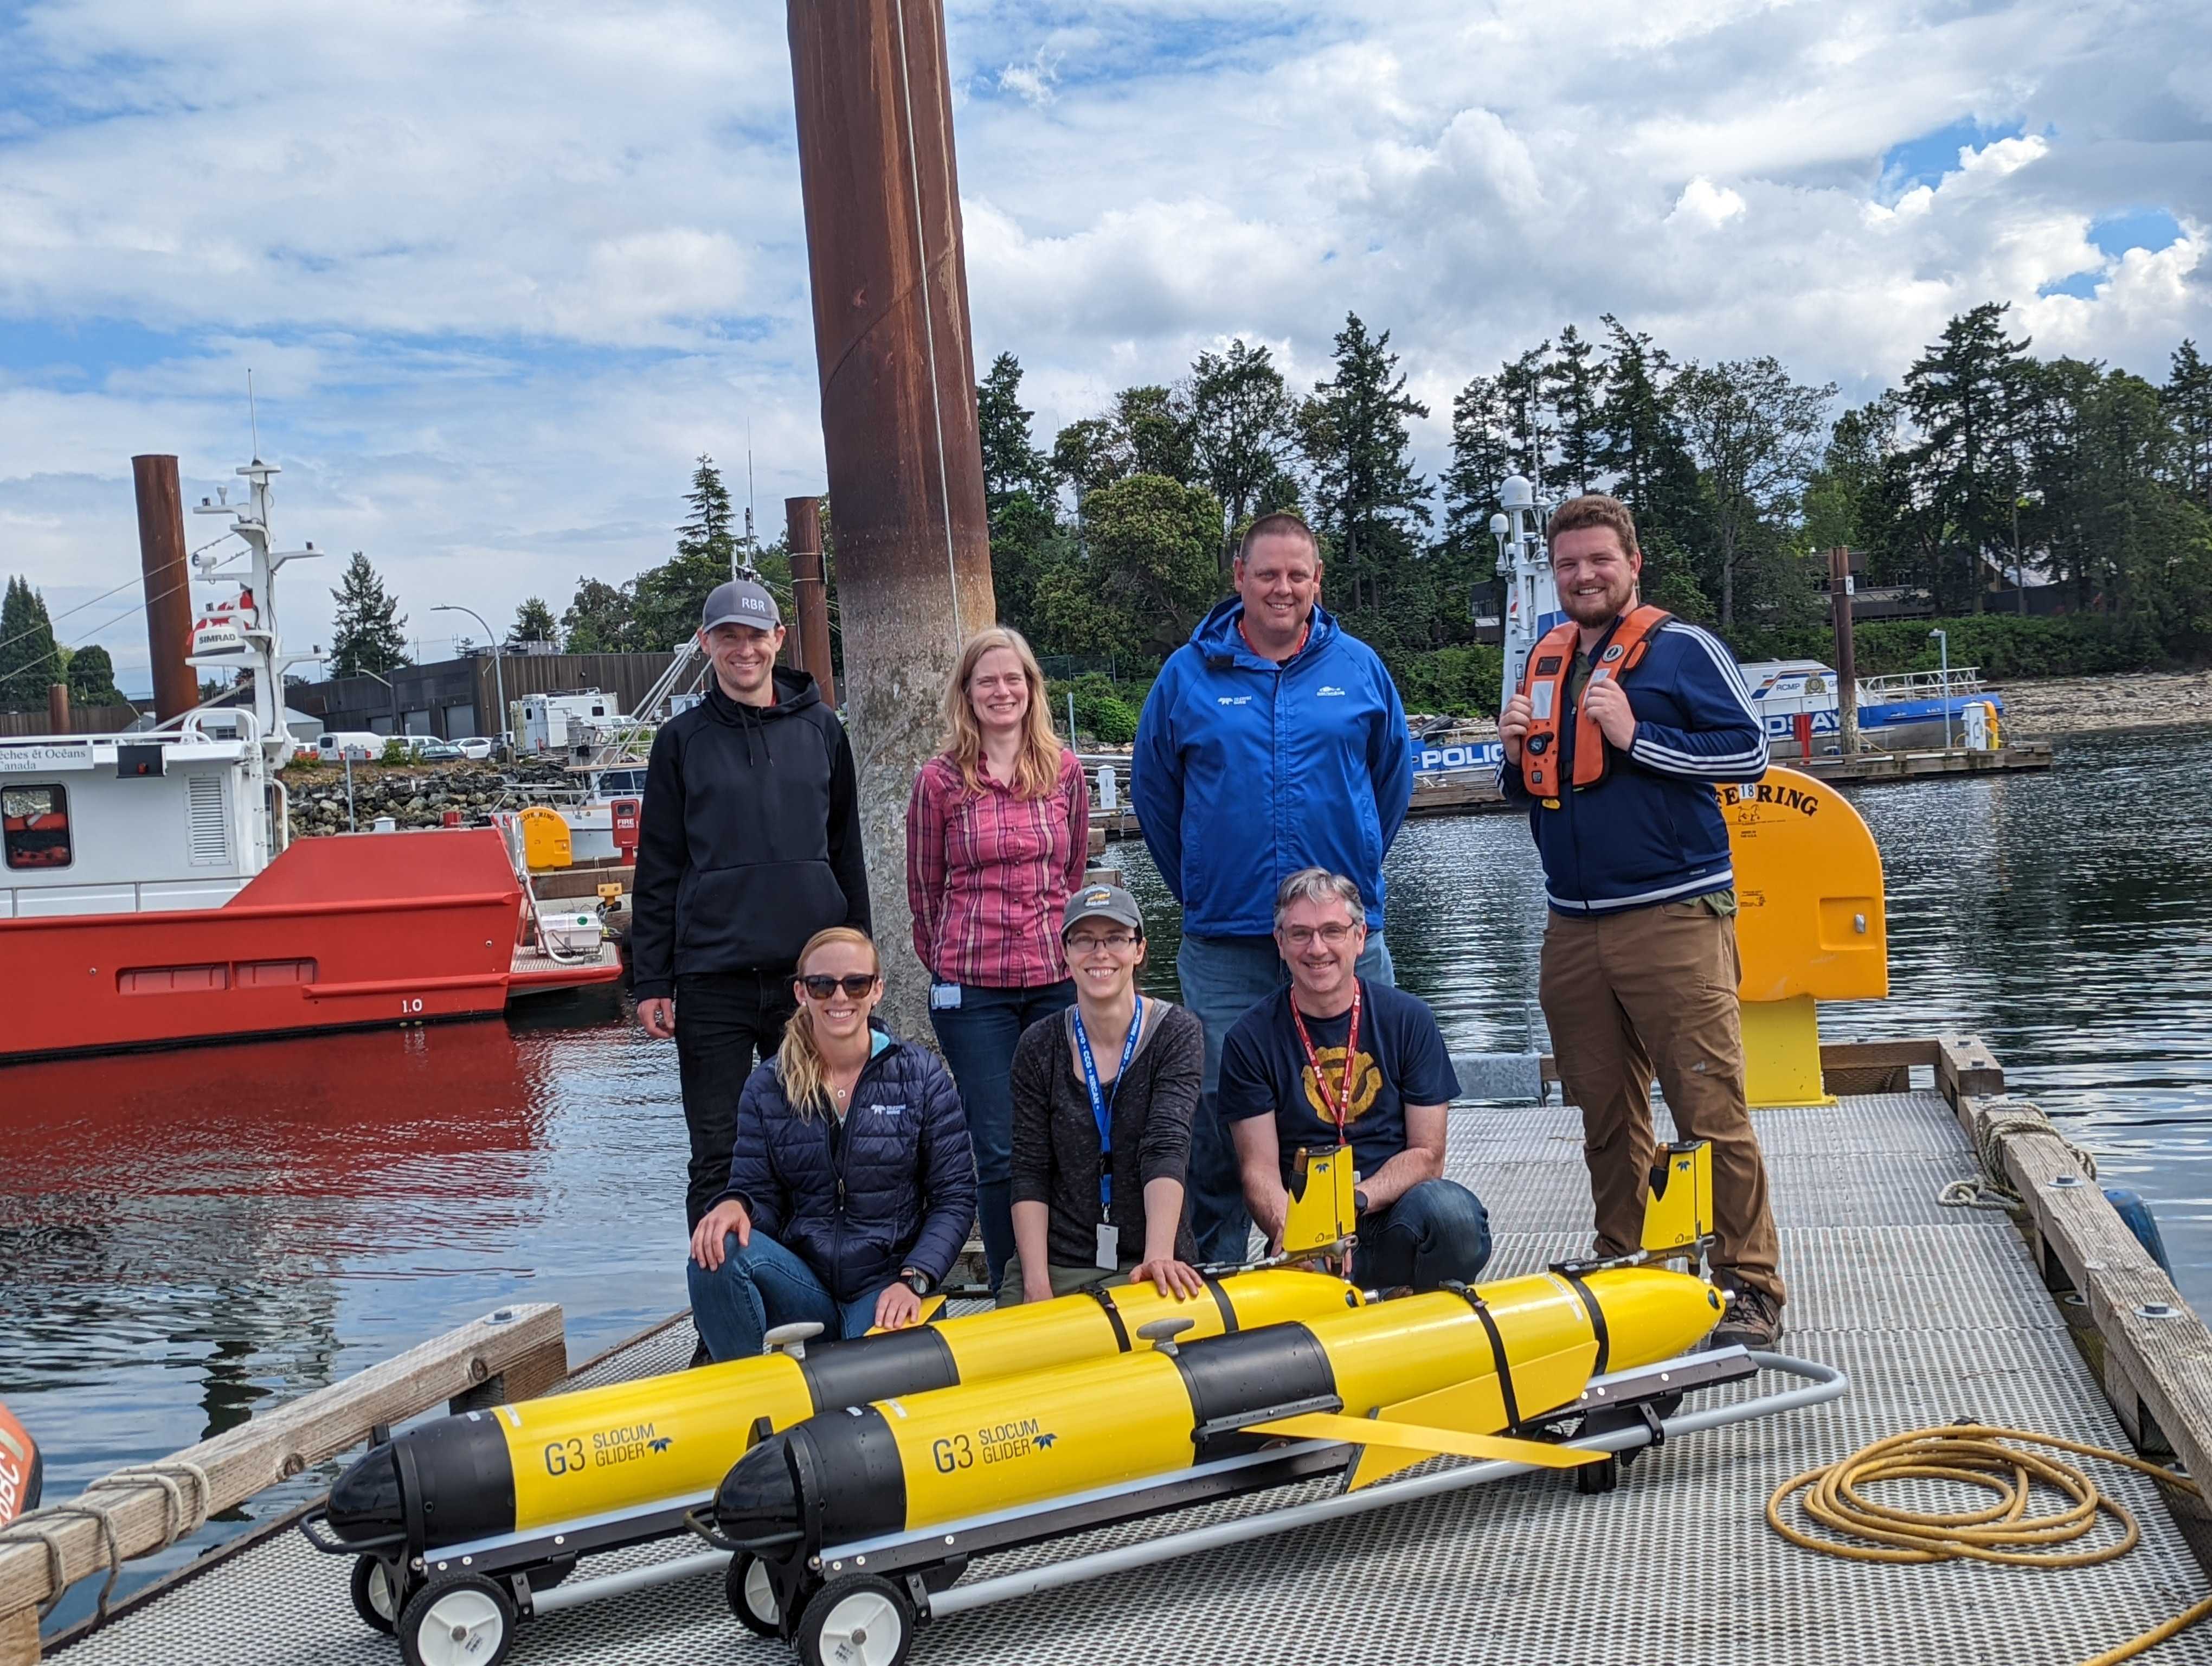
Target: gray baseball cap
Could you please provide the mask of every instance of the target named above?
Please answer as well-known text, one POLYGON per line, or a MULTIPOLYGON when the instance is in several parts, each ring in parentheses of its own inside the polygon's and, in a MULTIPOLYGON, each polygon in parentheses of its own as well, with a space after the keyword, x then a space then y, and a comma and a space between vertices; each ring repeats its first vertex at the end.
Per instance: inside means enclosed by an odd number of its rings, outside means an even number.
POLYGON ((1064 938, 1080 921, 1099 916, 1126 926, 1141 936, 1144 929, 1142 915, 1132 895, 1118 885, 1087 885, 1072 894, 1063 911, 1061 933, 1064 938))
POLYGON ((763 630, 777 629, 781 623, 779 607, 772 594, 762 585, 748 579, 738 579, 719 585, 709 595, 702 611, 702 632, 710 632, 720 624, 733 623, 763 630))

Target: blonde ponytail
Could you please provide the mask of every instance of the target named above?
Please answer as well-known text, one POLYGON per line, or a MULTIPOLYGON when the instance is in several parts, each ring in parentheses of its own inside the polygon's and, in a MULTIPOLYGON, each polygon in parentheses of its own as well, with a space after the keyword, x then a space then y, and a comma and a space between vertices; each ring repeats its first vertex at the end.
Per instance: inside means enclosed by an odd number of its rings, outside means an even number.
MULTIPOLYGON (((808 1120, 817 1108, 826 1112, 833 1110, 827 1090, 827 1064, 814 1032, 812 1008, 803 1001, 786 1028, 776 1057, 776 1076, 790 1107, 802 1121, 808 1120)), ((867 949, 874 971, 880 977, 880 960, 872 938, 854 927, 836 927, 818 932, 806 942, 798 958, 794 979, 804 976, 809 959, 818 948, 838 943, 853 944, 867 949)))

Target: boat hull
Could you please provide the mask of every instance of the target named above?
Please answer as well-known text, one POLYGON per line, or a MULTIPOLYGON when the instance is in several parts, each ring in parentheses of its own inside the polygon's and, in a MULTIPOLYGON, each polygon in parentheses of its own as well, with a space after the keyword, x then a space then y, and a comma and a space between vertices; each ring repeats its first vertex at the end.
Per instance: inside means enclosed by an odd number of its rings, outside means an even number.
POLYGON ((401 1025, 500 1013, 513 994, 613 980, 621 968, 611 960, 581 967, 515 964, 524 900, 499 834, 489 829, 336 836, 296 841, 222 909, 33 916, 0 921, 0 985, 11 992, 0 1027, 0 1061, 343 1028, 401 1025))

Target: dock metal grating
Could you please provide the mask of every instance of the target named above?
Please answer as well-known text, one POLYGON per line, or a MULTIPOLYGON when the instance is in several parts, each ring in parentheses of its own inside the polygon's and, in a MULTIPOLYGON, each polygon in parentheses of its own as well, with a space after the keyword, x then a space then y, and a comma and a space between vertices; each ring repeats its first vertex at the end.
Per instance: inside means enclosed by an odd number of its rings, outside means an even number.
MULTIPOLYGON (((1583 1498, 1561 1478, 1530 1478, 1409 1504, 926 1625, 915 1638, 914 1662, 1038 1666, 1143 1660, 1205 1666, 1398 1666, 1415 1661, 1512 1663, 1512 1666, 1830 1666, 1841 1662, 2065 1666, 2115 1645, 2204 1596, 2207 1583, 2151 1482, 2098 1464, 2094 1479, 2142 1523, 2142 1547, 2117 1564, 2057 1572, 1976 1566, 1888 1566, 1818 1557, 1781 1542, 1764 1526, 1763 1503, 1776 1481, 1883 1435, 1963 1415, 2125 1449, 2126 1440, 2004 1215, 1936 1205, 1937 1189, 1973 1170, 1965 1140, 1940 1098, 1921 1093, 1851 1098, 1832 1107, 1760 1112, 1793 1297, 1787 1350, 1845 1367, 1852 1393, 1803 1414, 1696 1434, 1641 1457, 1616 1493, 1583 1498)), ((282 1534, 137 1605, 60 1654, 72 1666, 210 1666, 248 1658, 267 1666, 394 1666, 397 1645, 359 1625, 346 1595, 347 1566, 282 1534)), ((1488 1201, 1498 1245, 1491 1272, 1506 1277, 1586 1247, 1587 1208, 1575 1112, 1553 1109, 1454 1111, 1450 1170, 1488 1201)), ((508 1659, 517 1666, 599 1666, 702 1659, 782 1666, 790 1651, 744 1633, 726 1611, 719 1577, 703 1577, 525 1622, 508 1659)), ((1278 1493, 980 1561, 979 1576, 1286 1501, 1278 1493)), ((597 1381, 674 1368, 690 1356, 691 1330, 679 1322, 599 1366, 597 1381)), ((2155 1650, 2151 1666, 2212 1662, 2210 1626, 2155 1650)), ((696 1551, 687 1541, 600 1559, 590 1572, 696 1551)))

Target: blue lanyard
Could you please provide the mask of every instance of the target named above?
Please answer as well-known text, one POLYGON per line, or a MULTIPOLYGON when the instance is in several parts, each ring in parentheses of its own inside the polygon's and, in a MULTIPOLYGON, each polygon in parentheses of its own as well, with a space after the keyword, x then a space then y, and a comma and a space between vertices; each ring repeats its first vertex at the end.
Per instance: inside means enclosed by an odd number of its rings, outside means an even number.
POLYGON ((1135 998, 1131 1025, 1123 1047, 1111 1097, 1102 1089, 1093 1055, 1079 1011, 1073 1012, 1074 1033, 1101 1145, 1100 1182, 1102 1222, 1109 1217, 1111 1201, 1111 1107, 1135 1051, 1142 1022, 1143 1001, 1140 994, 1135 998))

